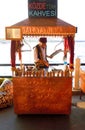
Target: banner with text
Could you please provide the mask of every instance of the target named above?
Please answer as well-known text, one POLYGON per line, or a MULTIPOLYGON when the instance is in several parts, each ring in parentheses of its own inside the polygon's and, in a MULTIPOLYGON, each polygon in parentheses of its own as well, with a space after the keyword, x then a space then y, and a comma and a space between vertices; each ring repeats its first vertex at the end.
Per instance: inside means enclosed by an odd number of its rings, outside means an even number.
POLYGON ((28 17, 57 17, 57 0, 28 0, 28 17))

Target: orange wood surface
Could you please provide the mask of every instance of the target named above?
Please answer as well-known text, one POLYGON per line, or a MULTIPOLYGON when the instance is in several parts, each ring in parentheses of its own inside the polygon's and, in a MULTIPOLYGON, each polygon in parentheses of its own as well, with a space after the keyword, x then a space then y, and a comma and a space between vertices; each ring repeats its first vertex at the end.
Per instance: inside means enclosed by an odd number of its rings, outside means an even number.
POLYGON ((15 77, 13 78, 13 82, 14 88, 13 86, 14 92, 14 112, 17 114, 70 114, 71 112, 71 108, 72 90, 72 78, 70 77, 42 77, 15 77))
POLYGON ((85 93, 85 71, 81 69, 80 70, 80 88, 83 93, 85 93))

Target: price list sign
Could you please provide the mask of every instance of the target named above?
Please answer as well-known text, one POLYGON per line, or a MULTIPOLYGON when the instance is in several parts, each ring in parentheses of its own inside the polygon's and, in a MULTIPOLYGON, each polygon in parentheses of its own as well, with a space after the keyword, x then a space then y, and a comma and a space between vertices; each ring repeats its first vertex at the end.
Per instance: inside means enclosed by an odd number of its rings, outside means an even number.
POLYGON ((28 17, 57 17, 57 0, 28 0, 28 17))

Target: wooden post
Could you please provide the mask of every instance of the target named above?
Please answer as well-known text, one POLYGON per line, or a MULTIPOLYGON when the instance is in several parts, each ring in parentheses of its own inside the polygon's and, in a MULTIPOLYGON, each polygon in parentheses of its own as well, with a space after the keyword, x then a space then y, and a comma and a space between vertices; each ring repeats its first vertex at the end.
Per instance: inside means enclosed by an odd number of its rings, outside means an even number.
POLYGON ((78 57, 75 62, 75 69, 74 82, 74 87, 75 89, 79 89, 79 77, 80 65, 80 59, 78 57))

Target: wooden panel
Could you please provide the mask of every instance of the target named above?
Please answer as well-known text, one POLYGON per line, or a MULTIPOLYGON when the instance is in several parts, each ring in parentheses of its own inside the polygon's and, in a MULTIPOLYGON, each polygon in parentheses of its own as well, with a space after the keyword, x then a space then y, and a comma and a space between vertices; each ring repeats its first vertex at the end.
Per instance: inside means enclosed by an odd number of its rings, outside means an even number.
POLYGON ((22 29, 22 34, 25 35, 30 35, 28 36, 33 35, 33 36, 36 35, 34 36, 38 35, 39 36, 44 35, 48 36, 46 35, 53 36, 64 36, 71 35, 75 35, 76 31, 77 33, 77 28, 74 26, 58 18, 48 18, 44 17, 46 18, 38 18, 40 19, 36 18, 28 18, 13 25, 10 27, 21 27, 22 29))
POLYGON ((13 78, 14 90, 14 110, 16 114, 70 114, 71 110, 71 106, 72 90, 72 79, 71 77, 65 78, 67 77, 39 77, 35 78, 29 77, 25 78, 27 77, 20 78, 22 77, 15 77, 17 78, 13 78))
POLYGON ((81 89, 84 94, 85 92, 85 71, 81 69, 80 70, 80 89, 81 89))

